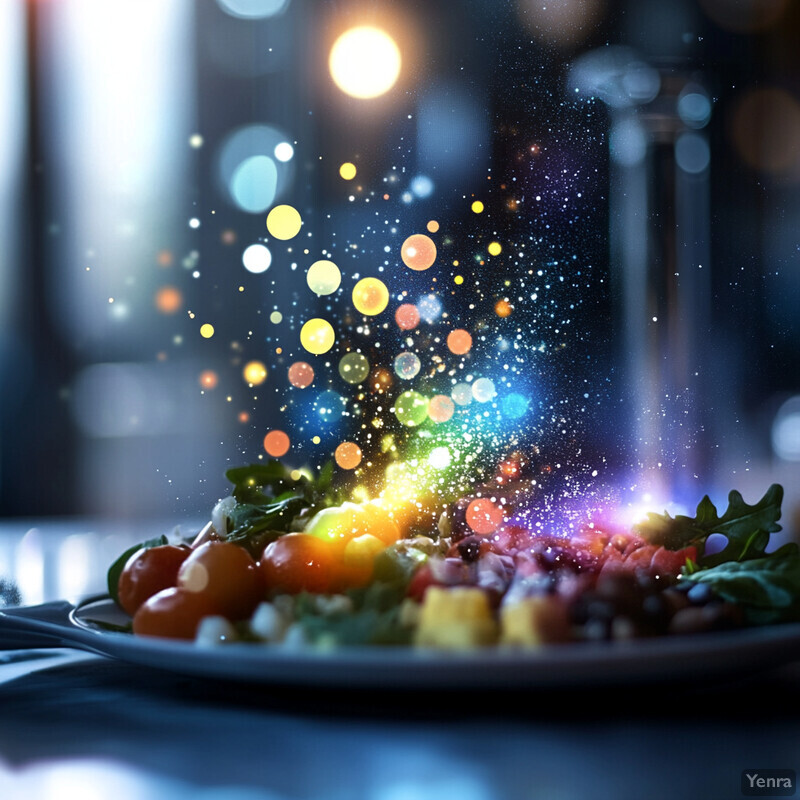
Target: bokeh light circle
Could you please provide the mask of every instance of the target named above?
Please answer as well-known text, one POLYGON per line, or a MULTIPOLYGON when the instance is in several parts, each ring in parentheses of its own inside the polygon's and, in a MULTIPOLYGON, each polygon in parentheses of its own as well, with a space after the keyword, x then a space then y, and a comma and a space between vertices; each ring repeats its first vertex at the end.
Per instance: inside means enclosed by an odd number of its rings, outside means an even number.
POLYGON ((312 318, 305 323, 302 328, 300 334, 301 345, 309 352, 316 355, 320 355, 329 351, 333 345, 335 340, 335 334, 333 328, 329 322, 320 318, 312 318))
POLYGON ((157 292, 155 296, 155 305, 158 311, 165 314, 174 314, 182 307, 183 301, 182 293, 176 287, 170 286, 163 286, 157 292))
POLYGON ((490 255, 495 256, 499 255, 502 251, 502 247, 500 243, 495 240, 488 245, 487 250, 490 255))
POLYGON ((357 282, 352 291, 352 298, 355 308, 362 314, 369 316, 380 314, 387 307, 389 300, 389 293, 385 284, 377 278, 364 278, 357 282))
POLYGON ((266 224, 268 231, 274 238, 282 240, 287 240, 291 239, 299 233, 302 225, 302 220, 298 211, 292 206, 284 204, 273 207, 267 217, 266 224))
POLYGON ((340 420, 345 415, 346 409, 346 400, 342 395, 332 390, 328 389, 319 393, 316 398, 313 405, 317 420, 323 424, 330 425, 340 420))
POLYGON ((451 399, 457 404, 461 406, 466 406, 470 404, 473 398, 472 392, 472 388, 469 383, 462 382, 455 385, 451 392, 451 399))
POLYGON ((417 327, 420 321, 420 312, 414 304, 406 303, 399 306, 395 313, 395 320, 399 328, 403 330, 411 330, 417 327))
POLYGON ((440 299, 434 294, 429 294, 420 299, 417 305, 418 310, 421 317, 425 322, 431 324, 436 321, 442 312, 442 304, 440 299))
POLYGON ((472 386, 472 394, 475 400, 481 403, 489 402, 496 396, 496 392, 494 383, 490 378, 483 377, 476 380, 472 386))
POLYGON ((285 163, 291 160, 294 155, 294 147, 288 142, 280 142, 275 147, 273 153, 276 159, 280 162, 285 163))
POLYGON ((264 448, 268 455, 274 458, 279 458, 285 455, 288 451, 290 447, 290 438, 284 431, 278 430, 272 430, 264 436, 263 444, 264 448))
POLYGON ((318 260, 309 267, 306 277, 307 283, 312 292, 318 295, 328 295, 334 293, 339 287, 341 283, 341 272, 336 264, 328 260, 318 260))
POLYGON ((404 241, 401 247, 401 258, 404 264, 411 269, 417 271, 424 271, 431 267, 435 261, 437 253, 436 246, 432 239, 424 234, 413 234, 404 241))
POLYGON ((200 328, 200 333, 201 337, 208 339, 212 338, 215 332, 214 326, 209 323, 204 323, 200 328))
POLYGON ((479 214, 484 211, 484 203, 479 200, 475 200, 471 205, 471 209, 474 213, 479 214))
POLYGON ((423 395, 413 390, 408 390, 399 395, 395 403, 394 410, 395 415, 402 424, 408 427, 415 427, 421 425, 427 417, 428 401, 423 395))
POLYGON ((208 390, 212 390, 216 388, 219 381, 217 373, 212 370, 203 370, 199 376, 198 381, 202 388, 208 390))
POLYGON ((348 383, 355 385, 363 382, 369 376, 370 365, 368 360, 362 353, 352 352, 343 356, 339 362, 338 369, 340 376, 348 383))
POLYGON ((472 346, 472 337, 470 333, 463 329, 454 329, 448 334, 447 341, 448 348, 454 355, 463 355, 469 352, 472 346))
POLYGON ((439 424, 447 422, 452 418, 455 410, 455 406, 452 400, 448 397, 444 395, 435 395, 430 401, 428 408, 428 415, 432 421, 439 424))
POLYGON ((297 361, 290 366, 288 370, 288 379, 291 385, 297 388, 304 389, 311 385, 314 380, 314 371, 312 366, 306 362, 301 361, 297 361))
POLYGON ((273 16, 283 12, 288 5, 290 0, 217 0, 218 5, 227 13, 235 17, 243 19, 261 19, 273 16))
POLYGON ((440 227, 439 222, 435 220, 431 220, 427 223, 426 228, 429 232, 434 233, 438 232, 440 227))
POLYGON ((272 260, 272 256, 270 250, 265 246, 261 244, 252 244, 245 249, 242 256, 242 262, 246 270, 252 273, 257 274, 262 273, 270 267, 272 260))
POLYGON ((350 470, 354 469, 361 463, 362 457, 362 452, 359 446, 353 442, 347 441, 340 444, 336 447, 334 457, 336 462, 339 467, 346 470, 350 470))
POLYGON ((530 404, 530 400, 521 394, 515 392, 507 395, 501 400, 501 410, 504 416, 513 419, 518 419, 526 414, 530 404))
POLYGON ((399 77, 401 66, 401 54, 394 40, 383 30, 369 26, 359 26, 346 31, 335 41, 329 56, 329 69, 334 82, 344 93, 359 99, 369 99, 377 97, 390 90, 399 77))
POLYGON ((247 363, 243 369, 243 376, 245 381, 251 385, 260 385, 267 379, 267 370, 265 365, 259 361, 252 361, 247 363))
POLYGON ((243 160, 235 169, 229 182, 229 191, 235 203, 241 210, 251 213, 260 213, 266 210, 275 199, 278 183, 278 173, 274 161, 266 155, 254 155, 243 160))
POLYGON ((475 533, 483 535, 493 533, 502 524, 504 516, 502 508, 488 498, 479 498, 470 502, 467 508, 466 515, 466 521, 468 525, 475 533))
POLYGON ((506 299, 502 299, 495 304, 495 312, 499 318, 507 318, 512 313, 513 309, 510 303, 506 299))
POLYGON ((339 173, 341 178, 348 181, 352 180, 356 177, 357 169, 355 165, 351 162, 344 162, 339 169, 339 173))
POLYGON ((415 353, 409 352, 402 352, 395 357, 394 364, 394 369, 396 374, 403 380, 411 380, 419 373, 421 366, 421 362, 419 358, 415 353))

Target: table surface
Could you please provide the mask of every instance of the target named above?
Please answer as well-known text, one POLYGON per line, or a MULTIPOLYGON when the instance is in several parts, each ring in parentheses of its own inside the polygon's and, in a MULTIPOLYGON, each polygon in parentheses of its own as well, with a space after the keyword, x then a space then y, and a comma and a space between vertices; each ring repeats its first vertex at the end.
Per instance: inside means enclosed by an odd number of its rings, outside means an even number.
MULTIPOLYGON (((114 800, 307 800, 601 800, 697 798, 711 800, 741 797, 742 770, 798 767, 800 759, 800 663, 730 681, 697 685, 643 686, 570 691, 372 692, 241 685, 195 679, 68 650, 0 652, 0 798, 114 800)), ((79 582, 64 566, 65 557, 86 580, 82 590, 94 591, 102 578, 94 564, 79 564, 83 537, 94 547, 117 545, 142 533, 136 526, 125 531, 74 520, 39 527, 32 536, 24 523, 0 523, 0 575, 22 575, 28 602, 54 599, 48 593, 79 582)))

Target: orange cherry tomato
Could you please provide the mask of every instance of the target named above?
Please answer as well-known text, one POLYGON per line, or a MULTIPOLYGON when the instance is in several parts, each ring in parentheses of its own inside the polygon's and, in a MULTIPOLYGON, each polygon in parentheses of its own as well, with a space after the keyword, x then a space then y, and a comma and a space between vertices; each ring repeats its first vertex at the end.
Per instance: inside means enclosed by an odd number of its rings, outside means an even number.
POLYGON ((189 548, 173 545, 161 545, 154 547, 140 549, 129 558, 121 572, 118 584, 119 605, 132 617, 144 602, 161 590, 176 586, 179 568, 190 554, 189 548))
POLYGON ((211 600, 207 595, 176 588, 168 588, 157 593, 140 606, 133 619, 133 632, 138 635, 194 640, 199 623, 204 617, 218 614, 211 600))
POLYGON ((194 550, 180 567, 177 578, 178 587, 189 592, 204 595, 217 613, 233 621, 248 617, 264 597, 265 589, 263 578, 257 564, 245 549, 233 543, 217 541, 209 541, 194 550))
POLYGON ((282 536, 265 548, 260 564, 263 577, 270 592, 294 594, 304 591, 315 593, 327 593, 331 588, 335 577, 336 551, 331 541, 306 533, 290 533, 282 536))

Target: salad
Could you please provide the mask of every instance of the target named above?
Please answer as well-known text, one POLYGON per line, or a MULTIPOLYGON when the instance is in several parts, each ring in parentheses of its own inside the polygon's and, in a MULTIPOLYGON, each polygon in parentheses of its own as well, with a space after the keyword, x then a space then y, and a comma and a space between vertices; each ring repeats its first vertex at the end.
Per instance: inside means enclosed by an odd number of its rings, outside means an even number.
POLYGON ((771 550, 770 535, 779 531, 783 488, 773 484, 756 504, 750 505, 734 490, 722 515, 706 495, 692 516, 652 513, 631 529, 591 523, 570 537, 548 535, 504 520, 496 527, 480 524, 493 511, 476 497, 459 499, 435 517, 420 502, 390 505, 380 500, 349 502, 331 487, 332 469, 323 469, 315 480, 275 461, 228 470, 233 492, 214 507, 210 521, 192 540, 162 536, 125 551, 108 570, 109 594, 130 617, 133 635, 185 639, 208 645, 237 641, 287 646, 404 645, 450 650, 492 647, 534 648, 550 643, 626 639, 800 621, 800 550, 793 542, 771 550))

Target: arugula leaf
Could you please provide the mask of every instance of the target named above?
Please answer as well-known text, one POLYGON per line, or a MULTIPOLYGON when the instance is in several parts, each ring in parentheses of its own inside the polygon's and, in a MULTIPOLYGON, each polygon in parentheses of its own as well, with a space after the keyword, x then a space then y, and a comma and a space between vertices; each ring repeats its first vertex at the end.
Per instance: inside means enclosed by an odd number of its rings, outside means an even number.
POLYGON ((700 554, 698 561, 702 566, 715 566, 724 562, 764 557, 770 534, 782 530, 777 521, 781 515, 783 488, 778 484, 773 484, 758 503, 751 506, 744 502, 741 494, 735 490, 730 492, 728 506, 722 517, 718 516, 716 508, 706 495, 698 505, 694 519, 680 514, 673 518, 666 512, 662 514, 649 513, 646 521, 636 526, 638 533, 649 542, 674 551, 690 545, 696 545, 700 554), (705 541, 711 533, 720 533, 728 539, 727 545, 720 552, 707 556, 703 554, 705 541))
POLYGON ((225 541, 234 542, 245 547, 256 558, 260 558, 265 546, 290 530, 291 523, 300 512, 309 506, 305 497, 292 495, 282 499, 258 505, 247 503, 238 503, 228 515, 228 532, 222 537, 225 541))
POLYGON ((770 555, 739 561, 729 561, 682 576, 680 579, 709 584, 718 596, 727 601, 741 605, 749 621, 756 624, 800 620, 800 550, 795 543, 788 543, 770 555))
POLYGON ((118 585, 120 576, 126 564, 130 557, 141 549, 149 548, 168 544, 168 538, 164 535, 147 540, 141 543, 135 545, 125 551, 112 563, 107 573, 107 585, 109 594, 119 606, 118 585))
POLYGON ((226 471, 226 478, 235 485, 232 494, 239 503, 255 505, 267 503, 277 495, 283 492, 304 493, 310 481, 302 474, 297 478, 292 478, 289 469, 279 461, 273 460, 262 464, 254 464, 230 469, 226 471), (271 496, 263 492, 264 488, 271 490, 271 496))

